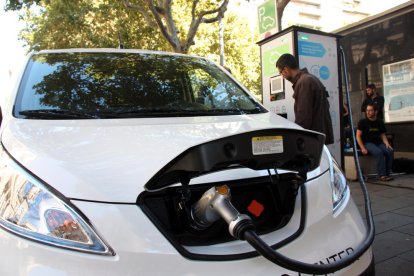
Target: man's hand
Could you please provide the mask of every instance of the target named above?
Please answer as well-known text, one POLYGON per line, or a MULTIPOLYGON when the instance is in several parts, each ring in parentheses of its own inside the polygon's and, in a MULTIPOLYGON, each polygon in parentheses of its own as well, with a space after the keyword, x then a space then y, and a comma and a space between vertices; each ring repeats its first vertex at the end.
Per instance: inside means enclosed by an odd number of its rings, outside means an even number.
POLYGON ((393 150, 393 149, 390 144, 385 133, 382 133, 380 137, 381 137, 382 141, 386 147, 388 149, 393 150))
POLYGON ((363 155, 367 155, 368 153, 367 149, 364 147, 365 148, 361 148, 361 152, 363 155))
POLYGON ((362 131, 359 129, 357 129, 356 136, 357 142, 360 147, 361 151, 361 152, 363 155, 367 155, 368 153, 368 152, 363 142, 362 137, 362 131))

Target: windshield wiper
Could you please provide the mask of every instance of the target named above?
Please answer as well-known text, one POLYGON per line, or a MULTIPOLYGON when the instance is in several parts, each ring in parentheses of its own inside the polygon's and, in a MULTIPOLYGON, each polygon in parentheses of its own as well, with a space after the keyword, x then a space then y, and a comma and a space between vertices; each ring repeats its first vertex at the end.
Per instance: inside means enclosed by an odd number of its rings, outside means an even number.
POLYGON ((30 118, 47 119, 96 119, 100 117, 95 113, 85 112, 72 111, 68 110, 54 109, 37 109, 35 110, 24 110, 19 112, 20 115, 23 115, 30 118))
POLYGON ((146 117, 144 118, 153 117, 180 117, 203 116, 231 115, 255 114, 263 112, 259 109, 248 110, 232 109, 224 109, 202 110, 178 109, 170 109, 152 108, 148 109, 144 108, 132 109, 125 109, 103 112, 97 112, 97 115, 107 118, 139 118, 146 117))
POLYGON ((110 118, 134 118, 167 117, 180 117, 203 116, 233 115, 253 114, 260 113, 260 109, 247 110, 237 109, 224 109, 202 110, 176 109, 154 108, 126 108, 124 109, 109 111, 84 112, 56 109, 47 109, 25 110, 19 112, 20 115, 23 115, 29 118, 48 119, 87 119, 110 118))

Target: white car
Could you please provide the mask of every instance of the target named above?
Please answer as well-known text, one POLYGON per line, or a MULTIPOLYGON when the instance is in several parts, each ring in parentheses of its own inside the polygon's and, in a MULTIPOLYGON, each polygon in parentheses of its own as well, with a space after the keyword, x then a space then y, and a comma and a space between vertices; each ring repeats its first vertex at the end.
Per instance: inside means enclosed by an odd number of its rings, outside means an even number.
POLYGON ((338 275, 374 275, 373 251, 366 242, 367 229, 352 199, 343 174, 325 146, 323 134, 306 130, 266 110, 252 95, 225 70, 204 58, 169 53, 114 49, 72 49, 43 51, 31 55, 9 102, 2 107, 4 117, 1 128, 0 193, 0 275, 298 275, 334 272, 338 275))

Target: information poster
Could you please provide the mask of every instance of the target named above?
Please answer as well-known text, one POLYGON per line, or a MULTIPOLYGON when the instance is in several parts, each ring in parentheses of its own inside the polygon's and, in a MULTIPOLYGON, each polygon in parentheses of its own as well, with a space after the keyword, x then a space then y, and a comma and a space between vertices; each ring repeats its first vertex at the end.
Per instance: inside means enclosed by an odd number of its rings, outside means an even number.
POLYGON ((385 101, 384 106, 384 116, 385 122, 391 123, 396 122, 401 122, 414 121, 414 59, 410 59, 404 61, 383 65, 383 88, 385 101))
POLYGON ((340 95, 339 90, 338 58, 337 53, 337 44, 336 37, 301 32, 297 33, 299 64, 300 68, 306 68, 312 74, 318 77, 326 88, 329 94, 330 114, 332 120, 334 136, 334 144, 327 146, 338 161, 341 160, 341 136, 340 119, 341 113, 339 105, 339 99, 340 95))
POLYGON ((262 81, 262 94, 264 106, 274 113, 282 116, 294 122, 294 112, 293 107, 294 103, 292 86, 290 82, 285 81, 279 74, 276 64, 277 61, 282 54, 289 53, 293 53, 293 34, 290 32, 274 39, 261 46, 262 81))

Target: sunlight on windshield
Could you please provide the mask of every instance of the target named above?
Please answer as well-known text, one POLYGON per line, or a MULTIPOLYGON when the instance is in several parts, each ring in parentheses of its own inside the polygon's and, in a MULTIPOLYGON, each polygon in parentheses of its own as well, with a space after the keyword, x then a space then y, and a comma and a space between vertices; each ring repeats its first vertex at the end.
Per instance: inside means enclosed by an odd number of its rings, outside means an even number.
POLYGON ((178 112, 182 115, 198 112, 205 114, 211 111, 217 115, 217 111, 235 113, 257 113, 262 111, 249 95, 242 90, 237 84, 214 64, 204 59, 192 57, 152 54, 116 53, 56 53, 34 55, 26 70, 16 104, 16 115, 33 115, 35 111, 54 111, 77 112, 90 112, 106 114, 115 113, 133 116, 157 114, 171 112, 178 112))

